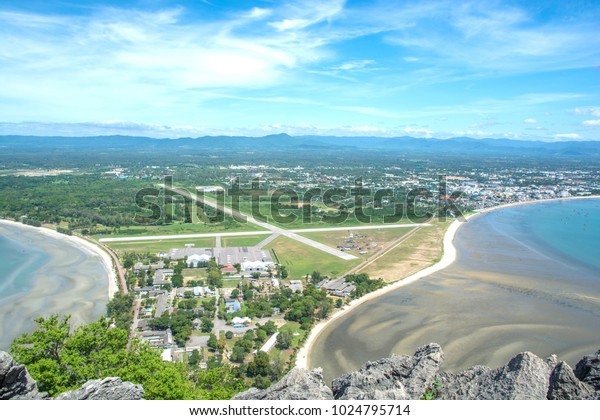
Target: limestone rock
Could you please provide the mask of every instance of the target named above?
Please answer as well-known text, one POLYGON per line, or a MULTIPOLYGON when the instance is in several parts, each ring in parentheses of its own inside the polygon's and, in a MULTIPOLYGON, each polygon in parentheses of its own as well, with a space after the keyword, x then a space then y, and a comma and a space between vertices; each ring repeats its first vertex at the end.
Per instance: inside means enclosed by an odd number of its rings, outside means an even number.
POLYGON ((564 362, 560 362, 553 371, 550 377, 550 383, 547 398, 553 400, 564 400, 585 399, 591 397, 594 393, 594 388, 578 379, 569 365, 564 362))
POLYGON ((321 369, 305 370, 307 369, 294 368, 278 382, 267 389, 263 390, 252 388, 233 397, 234 400, 329 400, 334 398, 331 389, 324 384, 321 369))
POLYGON ((37 383, 29 374, 26 368, 22 365, 17 364, 7 352, 0 351, 0 400, 15 399, 42 399, 45 395, 37 392, 37 383))
POLYGON ((140 400, 143 396, 143 390, 141 386, 133 384, 130 382, 124 382, 119 378, 113 378, 98 380, 92 380, 85 383, 81 388, 63 393, 57 396, 55 400, 140 400))
POLYGON ((595 354, 591 355, 584 356, 577 364, 574 371, 576 377, 582 381, 593 387, 598 391, 600 391, 600 349, 595 354))
POLYGON ((438 399, 472 399, 499 400, 546 399, 549 389, 549 377, 555 368, 557 361, 555 357, 544 360, 529 352, 519 353, 504 366, 496 369, 479 366, 471 368, 464 372, 456 374, 444 373, 441 377, 441 386, 438 392, 438 399))
POLYGON ((332 388, 336 399, 374 400, 385 399, 419 399, 434 382, 444 356, 441 347, 433 343, 417 349, 413 357, 393 355, 388 358, 366 364, 357 372, 349 373, 333 381, 332 388))

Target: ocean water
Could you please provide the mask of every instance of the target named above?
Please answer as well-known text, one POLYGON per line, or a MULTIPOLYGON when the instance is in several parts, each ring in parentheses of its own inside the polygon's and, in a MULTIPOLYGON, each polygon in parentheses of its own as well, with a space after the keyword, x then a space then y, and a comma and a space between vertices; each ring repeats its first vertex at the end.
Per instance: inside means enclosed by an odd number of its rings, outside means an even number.
POLYGON ((39 316, 46 316, 56 313, 72 315, 73 324, 78 325, 95 320, 103 314, 108 300, 108 275, 99 257, 66 241, 47 236, 28 228, 0 223, 0 350, 7 350, 14 339, 24 333, 31 332, 35 327, 34 319, 39 316))
POLYGON ((480 363, 494 367, 505 364, 517 352, 530 351, 544 357, 553 354, 573 365, 584 354, 595 352, 600 346, 600 200, 591 199, 537 203, 507 208, 476 216, 460 228, 454 240, 458 258, 450 266, 419 281, 361 305, 346 316, 332 322, 316 341, 309 356, 311 367, 323 367, 326 380, 358 368, 369 360, 375 360, 392 354, 413 354, 417 347, 434 341, 441 344, 446 354, 443 370, 459 371, 480 363))

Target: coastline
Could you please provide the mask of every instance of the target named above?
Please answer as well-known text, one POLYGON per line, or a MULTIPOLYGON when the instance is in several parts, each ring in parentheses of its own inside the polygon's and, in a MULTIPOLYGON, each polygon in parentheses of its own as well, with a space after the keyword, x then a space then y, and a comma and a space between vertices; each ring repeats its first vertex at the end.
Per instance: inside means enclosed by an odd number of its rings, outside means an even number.
POLYGON ((0 219, 0 224, 22 227, 30 229, 47 236, 60 240, 67 241, 91 255, 95 255, 99 256, 105 268, 105 270, 108 275, 108 284, 107 293, 110 301, 118 290, 117 278, 111 257, 101 247, 90 242, 78 236, 71 236, 59 233, 51 229, 43 227, 36 227, 13 221, 4 219, 0 219))
POLYGON ((430 275, 451 265, 455 260, 457 255, 456 250, 453 244, 454 238, 459 228, 471 219, 479 215, 506 208, 530 204, 581 199, 600 199, 600 196, 584 196, 582 197, 570 197, 538 200, 510 203, 492 207, 485 208, 465 216, 463 220, 457 219, 453 221, 444 234, 443 243, 442 258, 436 263, 418 272, 389 284, 384 287, 351 302, 335 313, 330 317, 320 322, 313 327, 303 346, 299 350, 296 358, 295 367, 309 369, 311 348, 318 337, 332 322, 346 315, 356 308, 364 303, 405 286, 411 284, 420 279, 430 275))

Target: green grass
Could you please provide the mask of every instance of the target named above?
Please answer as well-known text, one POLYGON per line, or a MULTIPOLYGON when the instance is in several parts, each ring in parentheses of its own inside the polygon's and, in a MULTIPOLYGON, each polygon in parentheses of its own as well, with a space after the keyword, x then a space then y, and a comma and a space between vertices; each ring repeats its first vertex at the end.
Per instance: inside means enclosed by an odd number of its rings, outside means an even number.
POLYGON ((140 236, 167 235, 215 233, 226 232, 265 231, 259 226, 249 223, 244 223, 218 224, 212 225, 201 223, 175 223, 167 225, 135 226, 123 227, 117 231, 109 235, 98 235, 94 238, 115 237, 140 236))
POLYGON ((194 247, 202 248, 215 247, 215 238, 188 238, 190 239, 174 240, 163 240, 141 241, 119 242, 114 242, 106 243, 110 248, 119 253, 124 252, 146 252, 151 253, 166 252, 172 248, 183 248, 187 244, 194 244, 194 247))
POLYGON ((228 237, 230 236, 225 237, 221 237, 221 247, 236 247, 255 246, 263 240, 270 236, 269 234, 262 234, 260 235, 242 236, 228 237))
POLYGON ((223 288, 237 288, 239 283, 242 280, 240 279, 224 279, 223 282, 223 288))
POLYGON ((291 321, 288 321, 287 323, 280 328, 280 332, 282 331, 291 330, 293 334, 294 333, 298 333, 300 335, 294 336, 294 337, 292 341, 292 347, 297 347, 300 345, 299 344, 306 334, 306 331, 302 330, 300 327, 300 323, 291 321))
POLYGON ((360 260, 352 260, 348 261, 324 252, 286 237, 280 236, 268 245, 267 249, 275 249, 280 260, 281 264, 285 265, 288 270, 290 279, 299 279, 303 278, 314 271, 318 271, 325 275, 334 276, 345 272, 360 263, 360 260))

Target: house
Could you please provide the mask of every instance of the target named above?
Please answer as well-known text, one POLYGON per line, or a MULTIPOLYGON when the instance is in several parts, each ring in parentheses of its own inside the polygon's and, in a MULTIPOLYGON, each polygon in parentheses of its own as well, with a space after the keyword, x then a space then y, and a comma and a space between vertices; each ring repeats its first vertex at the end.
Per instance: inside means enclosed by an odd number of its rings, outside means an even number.
POLYGON ((294 292, 298 291, 301 292, 303 291, 303 285, 301 281, 299 280, 290 280, 289 285, 288 287, 294 292))
POLYGON ((170 277, 174 275, 174 270, 172 269, 159 269, 155 271, 153 282, 153 286, 159 286, 166 285, 171 283, 170 278, 170 277))
POLYGON ((227 264, 219 270, 222 272, 220 273, 225 274, 237 274, 237 269, 232 265, 234 264, 227 264))
POLYGON ((255 260, 257 261, 245 261, 241 263, 241 271, 246 272, 260 272, 267 271, 271 269, 275 268, 275 264, 271 261, 255 260))
POLYGON ((235 317, 232 319, 232 323, 235 329, 236 328, 242 328, 247 326, 251 324, 251 318, 247 317, 235 317))
POLYGON ((225 305, 226 307, 227 313, 233 313, 237 312, 241 310, 241 304, 240 302, 235 300, 230 300, 232 301, 225 301, 225 305))
POLYGON ((201 256, 204 254, 208 255, 210 258, 214 257, 213 248, 197 248, 189 246, 191 247, 179 248, 174 248, 170 249, 168 253, 168 257, 172 260, 178 260, 185 259, 192 256, 201 256))
POLYGON ((327 292, 334 296, 348 298, 357 287, 353 284, 348 282, 343 278, 339 278, 341 279, 329 280, 329 279, 321 281, 317 286, 318 289, 326 288, 327 292))
POLYGON ((278 288, 279 286, 279 280, 275 277, 271 279, 271 286, 275 288, 278 288))
POLYGON ((163 348, 168 346, 168 331, 156 331, 146 331, 136 334, 141 340, 149 343, 150 347, 156 347, 163 348))

